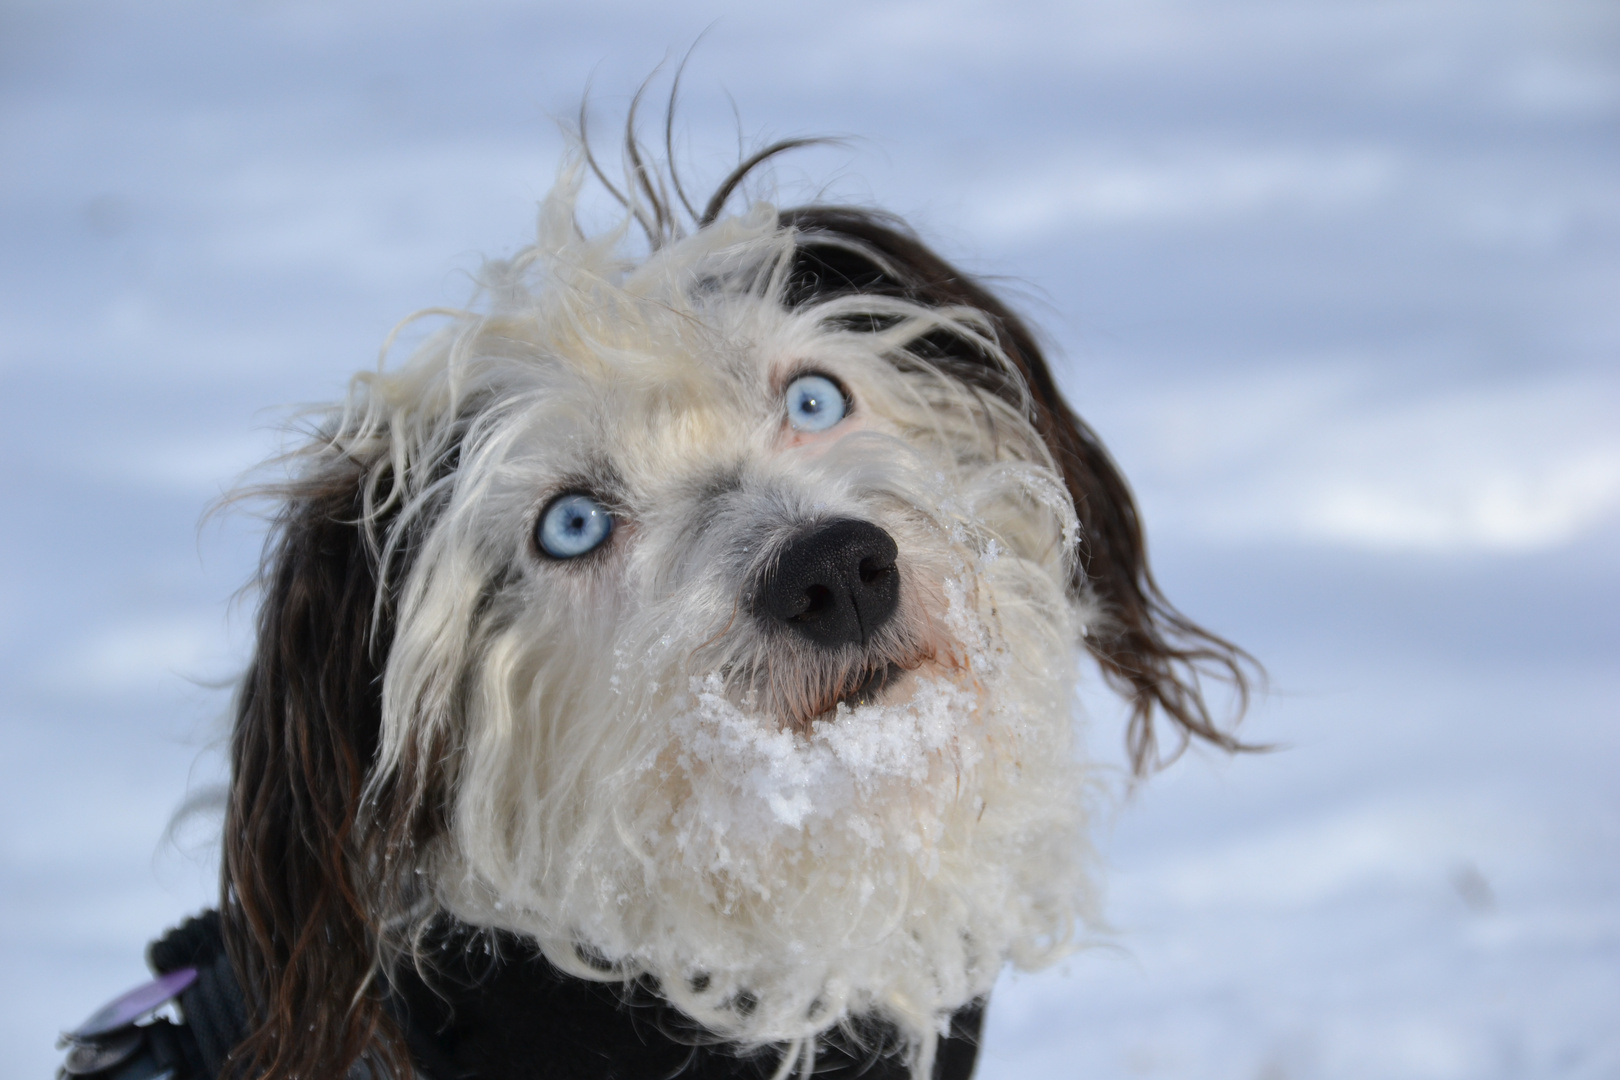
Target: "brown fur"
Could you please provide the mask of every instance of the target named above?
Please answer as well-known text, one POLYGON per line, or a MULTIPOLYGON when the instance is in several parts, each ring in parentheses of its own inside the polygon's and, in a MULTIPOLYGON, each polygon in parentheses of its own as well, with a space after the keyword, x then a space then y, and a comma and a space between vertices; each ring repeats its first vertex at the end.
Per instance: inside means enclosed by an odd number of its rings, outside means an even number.
POLYGON ((293 493, 276 524, 266 554, 256 651, 240 692, 231 746, 232 782, 227 811, 222 910, 224 936, 254 1020, 249 1036, 233 1055, 244 1076, 300 1077, 339 1076, 368 1048, 382 1057, 398 1076, 409 1075, 371 980, 375 930, 368 901, 370 862, 356 828, 361 794, 380 732, 380 663, 388 648, 388 618, 375 619, 377 573, 370 550, 355 522, 360 514, 359 471, 328 465, 293 493))

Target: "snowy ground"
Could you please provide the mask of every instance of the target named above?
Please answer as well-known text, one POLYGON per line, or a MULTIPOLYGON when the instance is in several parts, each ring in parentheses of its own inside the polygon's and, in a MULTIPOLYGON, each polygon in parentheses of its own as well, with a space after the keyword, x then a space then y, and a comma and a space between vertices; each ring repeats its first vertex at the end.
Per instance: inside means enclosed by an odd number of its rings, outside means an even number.
MULTIPOLYGON (((205 505, 275 444, 276 407, 333 398, 403 313, 466 296, 466 270, 520 242, 562 150, 551 116, 571 114, 591 77, 605 133, 641 77, 713 22, 689 69, 683 141, 691 176, 718 177, 736 156, 731 93, 746 139, 825 132, 854 140, 783 164, 783 198, 832 193, 897 209, 971 268, 1005 278, 1060 350, 1063 383, 1138 485, 1166 589, 1187 610, 1265 659, 1275 683, 1248 730, 1287 748, 1233 762, 1195 754, 1105 813, 1111 932, 1058 971, 1008 978, 996 995, 981 1077, 1369 1078, 1620 1077, 1620 548, 1620 126, 1620 18, 1608 2, 1111 2, 764 5, 613 3, 101 3, 12 0, 0 12, 0 435, 7 458, 0 612, 0 1077, 45 1076, 54 1034, 142 975, 141 944, 210 896, 206 828, 163 836, 179 802, 218 778, 217 725, 250 612, 229 604, 256 557, 256 523, 237 516, 196 528, 205 505)), ((1088 735, 1099 755, 1118 760, 1118 718, 1095 700, 1088 735)))

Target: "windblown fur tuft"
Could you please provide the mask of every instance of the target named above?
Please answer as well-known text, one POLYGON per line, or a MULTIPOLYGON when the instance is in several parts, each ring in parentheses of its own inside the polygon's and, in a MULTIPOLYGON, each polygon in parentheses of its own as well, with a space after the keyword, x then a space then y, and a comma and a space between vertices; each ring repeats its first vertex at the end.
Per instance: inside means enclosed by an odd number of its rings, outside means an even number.
POLYGON ((1033 968, 1060 954, 1089 910, 1084 775, 1072 745, 1072 690, 1080 641, 1134 705, 1128 745, 1139 771, 1159 763, 1154 717, 1230 750, 1239 744, 1211 719, 1197 680, 1201 665, 1246 688, 1246 656, 1176 613, 1153 583, 1131 494, 1097 438, 1064 404, 1029 329, 988 291, 938 258, 894 219, 838 206, 722 213, 747 170, 794 142, 766 148, 725 181, 689 233, 632 139, 626 205, 653 243, 644 260, 622 255, 621 233, 586 238, 575 225, 576 167, 543 206, 538 242, 485 272, 483 303, 454 315, 401 368, 360 376, 295 467, 266 559, 257 651, 239 696, 225 867, 225 933, 256 1020, 238 1055, 247 1076, 336 1078, 363 1057, 384 1075, 410 1075, 402 1040, 385 1006, 391 971, 423 960, 417 944, 443 922, 517 934, 575 977, 653 988, 718 1041, 782 1048, 782 1071, 811 1072, 820 1042, 876 1016, 896 1030, 915 1077, 928 1076, 943 1025, 987 994, 1004 962, 1033 968), (843 518, 873 523, 896 541, 901 589, 896 615, 859 647, 819 648, 754 617, 751 598, 794 538, 843 518), (619 521, 609 545, 564 563, 536 548, 536 521, 554 496, 587 491, 619 521), (834 438, 801 436, 786 427, 779 400, 788 380, 813 370, 846 389, 852 410, 834 438))

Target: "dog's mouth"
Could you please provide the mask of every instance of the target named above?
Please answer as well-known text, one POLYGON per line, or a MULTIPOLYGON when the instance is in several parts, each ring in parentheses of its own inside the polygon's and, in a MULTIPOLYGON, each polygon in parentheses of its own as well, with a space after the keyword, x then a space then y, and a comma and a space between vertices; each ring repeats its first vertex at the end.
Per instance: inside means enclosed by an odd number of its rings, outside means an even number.
POLYGON ((859 675, 850 688, 835 699, 833 708, 840 704, 853 708, 876 703, 886 687, 905 673, 907 669, 896 663, 889 663, 859 675))
POLYGON ((841 704, 851 710, 862 707, 879 704, 890 688, 918 665, 890 662, 855 671, 845 682, 819 698, 793 720, 793 726, 806 731, 815 723, 834 720, 841 704))
POLYGON ((808 672, 774 671, 764 666, 722 670, 736 704, 750 712, 775 717, 782 728, 809 735, 814 724, 836 722, 843 706, 845 712, 893 702, 911 693, 911 676, 921 668, 940 662, 933 650, 910 650, 898 659, 876 656, 838 671, 808 672))

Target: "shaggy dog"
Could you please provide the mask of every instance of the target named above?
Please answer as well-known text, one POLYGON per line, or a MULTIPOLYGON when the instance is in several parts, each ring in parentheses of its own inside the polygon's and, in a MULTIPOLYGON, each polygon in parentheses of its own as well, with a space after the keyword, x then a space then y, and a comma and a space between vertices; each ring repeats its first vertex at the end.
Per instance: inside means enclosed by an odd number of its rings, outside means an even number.
POLYGON ((537 241, 510 260, 487 265, 476 310, 456 311, 401 367, 360 375, 293 461, 264 565, 256 649, 235 710, 221 914, 178 959, 234 979, 240 1016, 225 1072, 251 1077, 460 1076, 969 1076, 982 1003, 1006 962, 1033 969, 1063 952, 1089 910, 1084 773, 1073 739, 1075 685, 1084 651, 1134 707, 1129 746, 1139 770, 1156 764, 1155 719, 1230 749, 1235 741, 1212 723, 1197 682, 1200 665, 1243 683, 1243 654, 1177 614, 1153 585, 1130 493, 1096 436, 1065 405, 1029 329, 1004 304, 885 214, 836 206, 726 210, 745 175, 791 142, 754 154, 699 212, 631 141, 622 192, 586 157, 544 202, 537 241), (575 201, 589 170, 627 207, 626 227, 594 238, 576 224, 575 201), (627 256, 630 221, 651 241, 627 256))

